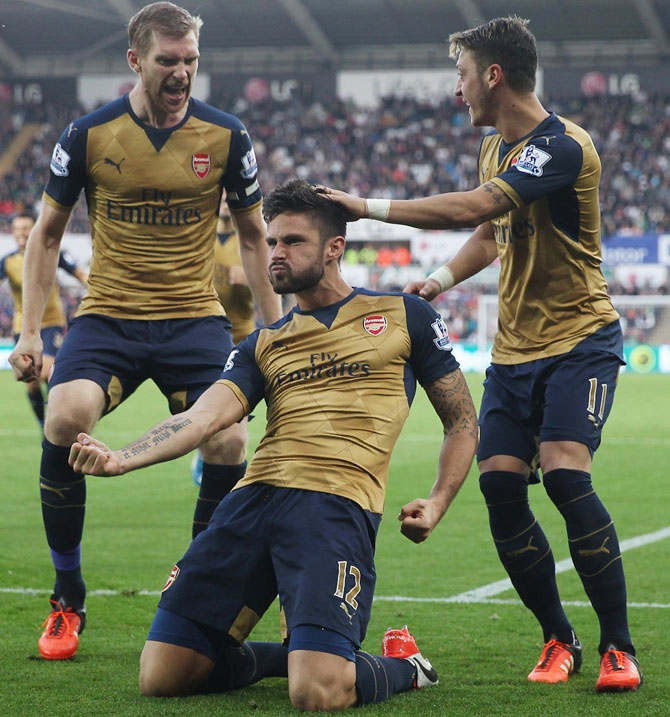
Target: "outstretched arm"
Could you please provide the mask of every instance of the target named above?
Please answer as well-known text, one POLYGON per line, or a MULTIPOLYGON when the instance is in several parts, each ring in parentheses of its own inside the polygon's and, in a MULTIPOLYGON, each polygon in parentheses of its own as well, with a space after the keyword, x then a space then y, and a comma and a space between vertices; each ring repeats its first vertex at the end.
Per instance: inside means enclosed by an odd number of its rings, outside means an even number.
POLYGON ((355 221, 362 218, 368 218, 425 229, 441 229, 470 228, 508 212, 515 206, 512 200, 493 182, 487 182, 474 190, 448 193, 422 198, 407 200, 367 199, 354 196, 341 191, 325 187, 321 189, 327 196, 343 205, 347 211, 349 221, 355 221))
POLYGON ((478 440, 478 432, 476 412, 469 390, 462 372, 458 368, 424 388, 444 427, 444 437, 439 456, 437 479, 427 499, 416 499, 402 507, 398 518, 402 523, 400 532, 415 543, 425 541, 451 504, 467 475, 473 460, 478 440))
POLYGON ((485 222, 478 226, 471 236, 453 257, 443 266, 428 276, 425 280, 410 282, 404 288, 405 292, 419 295, 427 300, 431 301, 444 291, 477 273, 490 264, 498 256, 493 227, 490 222, 485 222))
POLYGON ((77 442, 71 446, 69 464, 75 471, 86 474, 102 476, 120 475, 142 467, 169 460, 184 455, 208 439, 217 432, 239 421, 245 414, 244 408, 232 390, 227 385, 215 383, 206 390, 191 408, 156 425, 140 438, 119 450, 113 451, 103 443, 84 433, 79 433, 77 442))

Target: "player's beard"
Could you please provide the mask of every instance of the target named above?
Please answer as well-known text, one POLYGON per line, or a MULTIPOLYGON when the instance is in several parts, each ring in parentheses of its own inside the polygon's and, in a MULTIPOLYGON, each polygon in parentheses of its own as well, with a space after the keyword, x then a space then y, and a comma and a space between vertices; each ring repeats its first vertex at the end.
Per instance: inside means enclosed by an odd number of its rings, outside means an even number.
POLYGON ((161 111, 169 115, 175 114, 181 111, 188 102, 191 93, 192 81, 190 80, 184 85, 180 85, 183 89, 183 95, 178 103, 167 102, 164 92, 167 88, 178 85, 172 79, 161 83, 155 91, 150 91, 149 94, 152 104, 161 111))
POLYGON ((323 263, 319 263, 310 266, 298 273, 294 274, 288 266, 282 264, 283 273, 279 276, 271 271, 269 274, 270 281, 275 292, 280 295, 296 293, 312 289, 318 285, 324 275, 325 267, 323 263))

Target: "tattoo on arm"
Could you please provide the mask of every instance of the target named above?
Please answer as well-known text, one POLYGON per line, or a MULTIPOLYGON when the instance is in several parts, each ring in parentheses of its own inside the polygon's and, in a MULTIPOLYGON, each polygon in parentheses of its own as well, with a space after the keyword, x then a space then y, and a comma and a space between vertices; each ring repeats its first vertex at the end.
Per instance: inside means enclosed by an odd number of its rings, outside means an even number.
POLYGON ((501 208, 503 204, 507 204, 511 206, 511 201, 503 191, 493 182, 489 181, 484 184, 483 187, 484 191, 492 195, 492 199, 495 205, 501 208))
POLYGON ((123 457, 126 459, 142 454, 162 442, 168 440, 185 427, 192 424, 192 420, 188 418, 184 418, 180 420, 176 419, 171 419, 153 428, 144 436, 121 450, 123 457))
POLYGON ((476 411, 468 388, 462 372, 458 369, 449 373, 426 387, 427 394, 439 417, 443 424, 445 433, 453 434, 468 433, 477 440, 477 422, 476 411))

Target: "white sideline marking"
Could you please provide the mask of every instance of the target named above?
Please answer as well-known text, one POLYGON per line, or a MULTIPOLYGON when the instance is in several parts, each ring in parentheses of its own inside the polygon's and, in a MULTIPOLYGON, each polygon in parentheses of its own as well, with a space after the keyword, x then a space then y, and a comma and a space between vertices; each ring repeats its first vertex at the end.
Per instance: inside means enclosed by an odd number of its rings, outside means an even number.
MULTIPOLYGON (((520 605, 521 601, 513 598, 509 599, 496 598, 492 596, 514 589, 509 577, 481 587, 448 597, 411 597, 407 595, 375 595, 374 600, 378 602, 413 602, 436 603, 486 603, 496 605, 520 605)), ((618 545, 622 552, 654 543, 664 539, 670 537, 670 526, 656 531, 622 541, 618 545)), ((126 596, 141 595, 157 596, 161 594, 159 590, 92 590, 86 597, 128 595, 126 596)), ((9 593, 23 595, 49 595, 52 591, 33 588, 0 588, 0 593, 9 593)), ((629 602, 627 607, 656 608, 670 608, 669 604, 648 602, 629 602)), ((571 558, 567 558, 556 563, 556 574, 565 572, 573 567, 571 558)), ((580 607, 590 607, 591 603, 581 600, 565 600, 562 604, 580 607)))
MULTIPOLYGON (((521 604, 521 600, 494 598, 493 596, 514 588, 508 578, 471 590, 448 597, 375 596, 374 601, 385 602, 432 603, 436 604, 451 603, 478 603, 508 605, 516 605, 521 604)), ((656 531, 625 540, 620 543, 621 552, 657 542, 670 536, 670 526, 656 531)), ((86 597, 105 596, 158 596, 162 592, 157 590, 117 590, 101 589, 88 592, 86 597)), ((51 594, 52 590, 29 588, 8 588, 0 587, 0 594, 46 595, 51 594)), ((670 604, 638 602, 629 602, 627 607, 638 608, 649 608, 670 609, 670 604)), ((566 559, 556 563, 556 573, 562 573, 573 567, 571 559, 566 559)), ((590 602, 584 601, 562 601, 565 606, 590 607, 590 602)))
MULTIPOLYGON (((514 588, 513 587, 511 581, 507 578, 484 586, 455 595, 445 599, 445 601, 452 602, 468 603, 481 602, 485 599, 514 588)), ((621 542, 620 547, 621 552, 639 547, 662 540, 670 536, 670 526, 657 531, 632 538, 621 542)), ((556 565, 556 574, 562 573, 573 568, 572 560, 570 558, 559 561, 556 565)))
MULTIPOLYGON (((455 600, 454 598, 459 596, 447 597, 420 597, 398 596, 375 596, 373 601, 386 602, 431 603, 438 604, 452 603, 487 604, 512 605, 522 605, 522 601, 518 599, 484 598, 476 600, 455 600)), ((651 608, 670 609, 670 604, 638 602, 628 602, 626 607, 633 608, 651 608)), ((562 604, 567 606, 586 607, 591 607, 591 603, 587 601, 573 601, 561 600, 562 604)))
MULTIPOLYGON (((374 602, 385 602, 429 603, 438 604, 461 602, 467 602, 481 604, 522 605, 521 600, 515 599, 485 598, 474 601, 456 600, 452 597, 421 597, 399 596, 374 596, 374 602)), ((106 589, 101 589, 88 592, 86 597, 111 596, 149 596, 156 597, 160 595, 162 591, 154 590, 147 590, 125 591, 106 589)), ((53 591, 45 589, 25 588, 15 587, 17 588, 0 588, 0 594, 45 595, 50 595, 53 591)), ((627 607, 634 608, 649 608, 670 609, 670 604, 657 603, 629 602, 627 607)), ((592 607, 588 601, 562 601, 562 604, 569 606, 592 607)))

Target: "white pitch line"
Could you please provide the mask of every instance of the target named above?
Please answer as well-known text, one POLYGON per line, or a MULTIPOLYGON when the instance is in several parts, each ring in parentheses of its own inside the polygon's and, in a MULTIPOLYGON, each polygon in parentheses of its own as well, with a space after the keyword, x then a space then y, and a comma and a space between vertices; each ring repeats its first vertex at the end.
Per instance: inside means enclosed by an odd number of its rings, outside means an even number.
MULTIPOLYGON (((469 603, 480 602, 513 588, 511 581, 507 578, 450 597, 445 599, 445 602, 469 603)), ((619 542, 621 552, 640 547, 670 537, 670 526, 656 531, 619 542)), ((573 568, 573 561, 569 558, 556 562, 556 574, 562 573, 573 568)))
MULTIPOLYGON (((374 596, 374 602, 396 602, 442 604, 466 601, 456 601, 451 597, 422 597, 400 596, 374 596)), ((154 590, 122 590, 100 589, 87 592, 87 598, 100 596, 113 597, 147 596, 158 597, 162 591, 154 590)), ((42 589, 17 587, 13 588, 6 588, 0 587, 0 594, 14 594, 38 596, 51 594, 52 590, 42 589)), ((483 598, 476 601, 467 601, 471 603, 484 604, 515 605, 522 605, 521 601, 517 599, 483 598)), ((670 609, 670 604, 637 602, 629 602, 628 607, 637 608, 670 609)), ((565 606, 590 607, 590 603, 586 601, 561 601, 565 606)))
MULTIPOLYGON (((467 602, 481 604, 522 605, 521 601, 517 599, 485 598, 474 601, 456 601, 451 597, 422 597, 400 596, 374 596, 374 602, 397 602, 442 604, 458 602, 467 602)), ((124 597, 145 596, 158 597, 162 591, 154 590, 122 590, 100 589, 87 592, 87 598, 102 596, 124 597)), ((13 588, 6 588, 0 587, 0 594, 14 594, 38 596, 51 594, 52 590, 42 589, 17 587, 13 588)), ((636 608, 670 609, 670 604, 637 602, 629 602, 627 607, 636 608)), ((586 601, 561 601, 565 606, 590 607, 590 603, 586 601)))
MULTIPOLYGON (((521 604, 521 600, 495 598, 493 596, 514 588, 508 578, 475 589, 447 597, 378 596, 374 596, 374 601, 383 602, 431 603, 435 604, 458 603, 469 603, 511 605, 521 604)), ((625 540, 620 543, 621 552, 644 546, 661 540, 670 537, 670 526, 656 531, 625 540)), ((152 590, 117 590, 101 589, 88 592, 86 597, 109 596, 159 596, 162 591, 152 590)), ((0 587, 0 594, 46 595, 51 594, 52 590, 29 588, 8 588, 0 587)), ((670 604, 638 602, 629 602, 627 607, 636 608, 649 608, 670 609, 670 604)), ((561 573, 573 568, 571 559, 566 559, 556 563, 556 574, 561 573)), ((590 603, 586 601, 562 601, 565 606, 590 607, 590 603)))
MULTIPOLYGON (((436 604, 446 604, 458 602, 473 604, 523 605, 520 599, 484 598, 475 601, 455 600, 451 597, 420 597, 398 596, 375 596, 373 601, 386 602, 431 603, 436 604)), ((670 604, 637 602, 628 602, 627 606, 631 608, 651 608, 670 609, 670 604)), ((561 603, 566 606, 587 607, 591 607, 591 603, 587 601, 572 601, 562 600, 561 603)))

